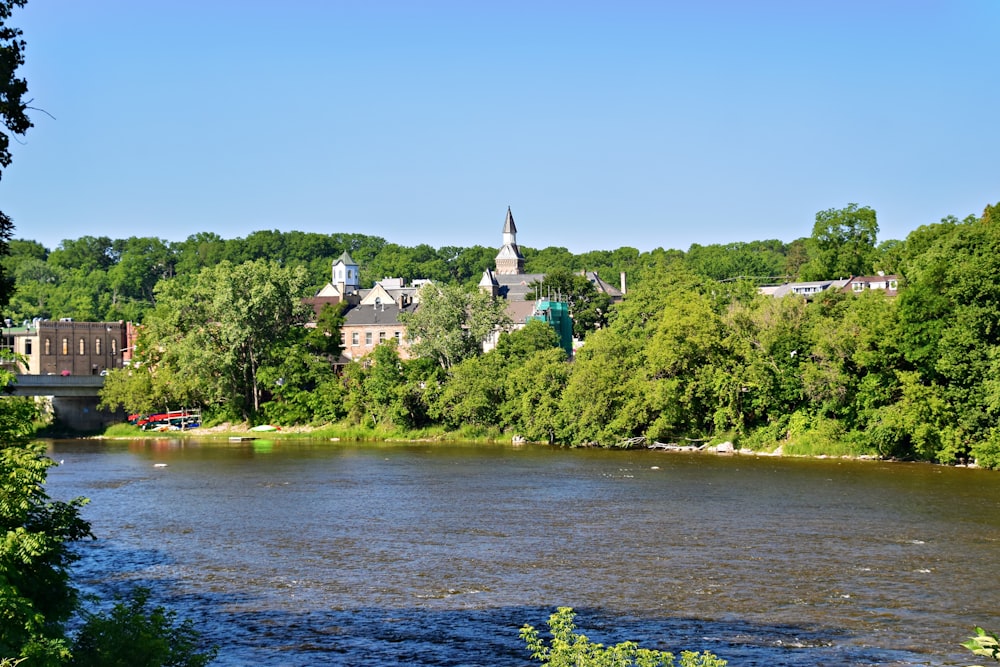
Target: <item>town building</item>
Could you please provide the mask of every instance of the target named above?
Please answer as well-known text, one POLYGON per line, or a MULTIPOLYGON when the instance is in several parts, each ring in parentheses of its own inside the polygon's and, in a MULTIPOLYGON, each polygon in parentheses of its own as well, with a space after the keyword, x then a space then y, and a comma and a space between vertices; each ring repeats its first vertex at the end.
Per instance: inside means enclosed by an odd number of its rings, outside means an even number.
POLYGON ((896 296, 898 289, 899 279, 898 275, 886 275, 880 274, 873 276, 858 276, 845 279, 833 279, 817 281, 797 282, 790 282, 778 285, 771 285, 761 286, 758 290, 761 294, 776 297, 782 297, 790 295, 802 296, 808 300, 825 291, 830 290, 845 292, 859 293, 869 290, 883 290, 887 296, 896 296))
POLYGON ((130 335, 134 337, 134 326, 125 322, 78 322, 68 318, 55 321, 37 318, 16 327, 8 319, 0 331, 0 348, 9 350, 23 357, 24 362, 15 366, 18 373, 36 375, 99 375, 108 370, 122 367, 131 357, 132 350, 128 342, 130 335))
POLYGON ((414 312, 419 302, 419 288, 430 281, 423 279, 414 280, 408 287, 402 278, 385 277, 369 289, 360 289, 359 266, 346 251, 332 263, 331 282, 320 289, 314 297, 304 300, 313 307, 316 316, 326 304, 345 303, 344 322, 341 328, 343 350, 341 363, 360 359, 372 352, 377 344, 390 340, 396 340, 399 356, 403 359, 410 358, 409 344, 406 339, 406 326, 399 319, 400 315, 414 312))
POLYGON ((880 273, 874 276, 858 276, 852 277, 842 289, 845 292, 861 293, 867 290, 884 290, 887 296, 896 296, 898 292, 899 276, 895 275, 885 275, 880 273))
MULTIPOLYGON (((506 301, 506 312, 512 322, 512 330, 523 328, 530 319, 542 319, 551 323, 562 338, 564 329, 562 316, 553 316, 553 305, 559 301, 557 295, 540 293, 538 286, 545 280, 545 273, 524 273, 524 258, 517 243, 517 229, 509 206, 502 230, 502 243, 495 260, 495 268, 485 270, 478 286, 480 290, 506 301)), ((587 278, 599 293, 607 294, 614 304, 624 299, 625 275, 621 276, 622 288, 618 289, 602 280, 595 272, 582 271, 582 275, 587 278)), ((496 330, 484 343, 483 348, 487 351, 494 348, 502 332, 496 330)), ((571 332, 572 323, 567 310, 565 318, 571 332)))

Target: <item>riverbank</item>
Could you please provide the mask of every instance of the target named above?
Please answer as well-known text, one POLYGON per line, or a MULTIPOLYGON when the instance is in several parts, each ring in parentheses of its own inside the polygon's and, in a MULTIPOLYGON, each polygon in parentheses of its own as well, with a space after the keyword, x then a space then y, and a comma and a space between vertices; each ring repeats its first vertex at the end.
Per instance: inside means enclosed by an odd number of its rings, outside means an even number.
MULTIPOLYGON (((277 428, 266 432, 253 431, 249 423, 225 423, 182 431, 144 431, 137 427, 126 424, 115 425, 98 434, 63 436, 102 440, 132 440, 172 438, 224 441, 241 440, 324 440, 332 442, 431 443, 469 442, 480 444, 550 444, 529 442, 516 436, 473 429, 458 431, 446 431, 440 428, 409 431, 381 430, 331 425, 313 426, 301 425, 277 428)), ((731 440, 709 441, 699 445, 654 442, 648 443, 643 439, 637 438, 630 441, 609 446, 592 443, 580 446, 554 444, 554 446, 567 448, 640 449, 671 454, 698 454, 712 456, 725 456, 765 458, 803 458, 820 460, 829 459, 869 461, 904 462, 900 459, 889 458, 867 453, 850 453, 842 451, 796 451, 795 443, 781 443, 771 450, 757 450, 736 446, 731 440)), ((974 469, 980 467, 973 462, 947 466, 974 469)))

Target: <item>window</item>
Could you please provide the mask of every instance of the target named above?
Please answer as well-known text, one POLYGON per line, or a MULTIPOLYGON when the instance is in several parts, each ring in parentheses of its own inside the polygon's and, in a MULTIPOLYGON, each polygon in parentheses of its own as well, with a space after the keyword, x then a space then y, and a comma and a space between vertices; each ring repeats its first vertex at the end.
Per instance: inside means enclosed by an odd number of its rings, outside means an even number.
POLYGON ((890 280, 888 286, 889 290, 896 290, 898 286, 898 284, 896 280, 890 280))
POLYGON ((864 284, 859 282, 858 282, 852 284, 852 288, 854 292, 860 292, 864 290, 864 284))
POLYGON ((25 339, 24 346, 24 354, 28 356, 32 354, 32 339, 25 339))
POLYGON ((379 341, 380 343, 385 341, 386 337, 386 332, 384 331, 380 331, 379 334, 379 341))
POLYGON ((369 332, 365 332, 365 345, 370 346, 372 345, 372 332, 368 331, 369 332))
POLYGON ((111 355, 114 356, 117 354, 117 349, 116 340, 112 338, 110 342, 111 344, 111 355))
POLYGON ((352 346, 356 346, 359 345, 359 333, 357 332, 352 332, 351 337, 351 342, 352 346))
POLYGON ((397 330, 394 334, 397 343, 401 343, 402 341, 402 332, 397 330))
POLYGON ((44 345, 44 354, 46 355, 50 355, 51 353, 51 341, 49 338, 45 338, 44 345))
POLYGON ((62 342, 62 355, 68 355, 69 353, 68 342, 68 338, 67 337, 63 337, 62 342))
POLYGON ((96 355, 100 355, 102 352, 102 347, 101 342, 102 342, 100 338, 96 338, 95 341, 95 345, 94 349, 96 355))
POLYGON ((78 353, 81 357, 86 354, 86 343, 84 338, 79 338, 78 353))

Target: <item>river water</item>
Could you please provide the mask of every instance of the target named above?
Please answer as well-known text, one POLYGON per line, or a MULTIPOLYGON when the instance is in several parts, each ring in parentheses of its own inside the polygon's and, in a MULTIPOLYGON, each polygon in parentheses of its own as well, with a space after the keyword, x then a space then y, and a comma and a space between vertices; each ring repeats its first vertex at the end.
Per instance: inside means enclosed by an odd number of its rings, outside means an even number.
POLYGON ((212 443, 168 440, 131 442, 55 441, 50 454, 63 464, 49 472, 49 495, 60 500, 83 495, 93 500, 83 511, 99 539, 80 545, 74 578, 85 592, 107 595, 139 584, 153 589, 153 599, 192 619, 220 652, 216 665, 309 665, 526 666, 531 664, 517 633, 524 623, 542 626, 556 606, 574 606, 579 627, 593 640, 611 644, 630 639, 650 648, 710 650, 737 666, 968 665, 976 659, 958 645, 977 624, 1000 631, 1000 473, 913 464, 501 446, 274 442, 212 443))

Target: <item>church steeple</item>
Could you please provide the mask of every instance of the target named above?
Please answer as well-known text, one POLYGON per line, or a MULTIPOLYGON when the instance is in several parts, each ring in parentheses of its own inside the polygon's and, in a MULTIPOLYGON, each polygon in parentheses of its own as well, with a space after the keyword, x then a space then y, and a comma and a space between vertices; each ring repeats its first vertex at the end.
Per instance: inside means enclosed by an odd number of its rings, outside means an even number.
POLYGON ((508 207, 502 235, 503 244, 496 257, 496 273, 502 275, 518 275, 524 273, 524 259, 516 243, 516 228, 510 207, 508 207))
POLYGON ((339 289, 341 295, 357 292, 359 288, 359 267, 346 251, 332 263, 332 277, 331 284, 335 286, 339 289))

